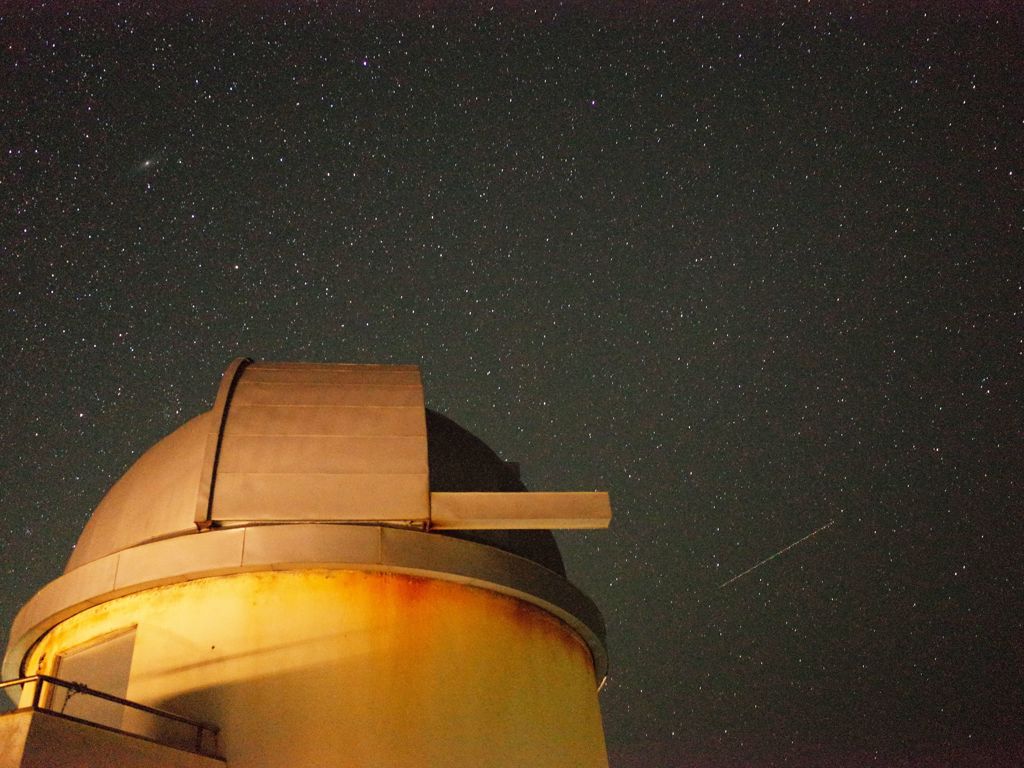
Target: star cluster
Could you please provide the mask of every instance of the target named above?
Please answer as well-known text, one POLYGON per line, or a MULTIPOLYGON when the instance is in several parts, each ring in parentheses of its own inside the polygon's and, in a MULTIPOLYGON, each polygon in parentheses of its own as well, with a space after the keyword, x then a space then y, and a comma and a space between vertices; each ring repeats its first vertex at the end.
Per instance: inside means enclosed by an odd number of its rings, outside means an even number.
POLYGON ((1022 15, 1010 5, 953 3, 905 11, 849 4, 764 10, 659 2, 628 12, 609 4, 373 7, 265 3, 230 12, 190 3, 131 6, 20 3, 0 12, 3 109, 0 181, 3 308, 1 626, 59 569, 103 492, 147 446, 208 405, 230 358, 421 364, 430 406, 455 419, 520 466, 531 489, 609 489, 616 517, 609 532, 559 535, 572 578, 601 605, 608 621, 612 675, 602 696, 611 765, 990 765, 1021 760, 1020 378, 1022 350, 1022 15), (725 587, 720 584, 832 520, 834 525, 725 587))

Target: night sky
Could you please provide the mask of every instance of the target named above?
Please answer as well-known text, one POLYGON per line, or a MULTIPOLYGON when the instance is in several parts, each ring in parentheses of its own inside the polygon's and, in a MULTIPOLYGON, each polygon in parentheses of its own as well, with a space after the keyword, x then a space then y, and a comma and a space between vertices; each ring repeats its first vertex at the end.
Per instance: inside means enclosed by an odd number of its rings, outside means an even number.
POLYGON ((642 3, 643 10, 588 4, 402 7, 259 4, 243 10, 206 3, 14 3, 0 9, 0 294, 3 303, 0 504, 0 632, 34 591, 58 575, 81 528, 107 488, 147 446, 211 405, 221 372, 232 358, 420 364, 430 405, 484 439, 536 490, 610 490, 615 518, 609 531, 558 534, 571 578, 600 605, 608 621, 611 676, 601 698, 612 768, 704 766, 1006 766, 1024 763, 1024 568, 1021 556, 1024 179, 1024 14, 1015 3, 735 5, 642 3), (722 588, 721 584, 825 525, 829 527, 722 588))

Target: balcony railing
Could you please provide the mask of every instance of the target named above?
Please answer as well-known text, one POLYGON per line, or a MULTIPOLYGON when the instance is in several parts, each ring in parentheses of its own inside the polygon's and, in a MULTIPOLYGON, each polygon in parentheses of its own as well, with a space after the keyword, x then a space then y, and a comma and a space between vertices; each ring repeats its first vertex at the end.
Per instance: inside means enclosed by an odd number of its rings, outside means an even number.
POLYGON ((0 681, 0 690, 18 686, 31 686, 32 694, 30 704, 18 708, 44 712, 75 720, 112 731, 126 734, 169 746, 187 750, 199 755, 219 757, 217 740, 219 732, 218 726, 185 717, 175 713, 141 704, 93 689, 83 684, 40 674, 6 681, 0 681), (121 716, 117 718, 120 727, 83 713, 69 714, 66 710, 72 697, 81 695, 121 707, 121 716), (141 732, 124 727, 124 721, 133 719, 140 724, 153 717, 158 727, 145 729, 141 732), (183 738, 178 736, 183 730, 189 735, 183 738), (128 717, 128 712, 137 713, 134 718, 128 717))

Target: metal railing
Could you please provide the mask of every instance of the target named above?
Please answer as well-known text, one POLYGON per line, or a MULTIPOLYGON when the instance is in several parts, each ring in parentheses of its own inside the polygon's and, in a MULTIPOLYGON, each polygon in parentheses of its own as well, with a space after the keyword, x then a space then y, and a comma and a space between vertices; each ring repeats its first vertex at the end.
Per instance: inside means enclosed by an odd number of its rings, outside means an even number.
POLYGON ((64 680, 47 675, 40 674, 0 682, 0 691, 15 686, 33 685, 32 696, 29 706, 18 708, 44 712, 87 723, 94 726, 144 739, 169 746, 186 749, 200 755, 219 757, 217 740, 219 732, 218 726, 189 718, 172 712, 145 705, 92 689, 81 683, 64 680), (178 743, 114 726, 80 716, 67 714, 64 709, 72 696, 82 694, 108 702, 195 730, 194 742, 178 743), (55 689, 67 690, 62 708, 56 709, 49 705, 53 701, 55 689), (44 696, 44 683, 54 687, 44 696))

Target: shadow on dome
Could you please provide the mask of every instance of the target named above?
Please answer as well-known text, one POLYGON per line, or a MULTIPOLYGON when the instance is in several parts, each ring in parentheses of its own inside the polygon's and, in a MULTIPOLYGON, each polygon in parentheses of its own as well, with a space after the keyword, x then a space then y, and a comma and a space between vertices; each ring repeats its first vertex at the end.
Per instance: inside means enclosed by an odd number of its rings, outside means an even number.
MULTIPOLYGON (((477 437, 449 418, 426 408, 426 418, 430 488, 431 492, 522 492, 527 490, 519 477, 518 465, 503 461, 493 450, 477 437)), ((484 544, 531 560, 564 577, 565 568, 555 537, 549 530, 468 530, 464 531, 447 531, 438 534, 484 544)))

